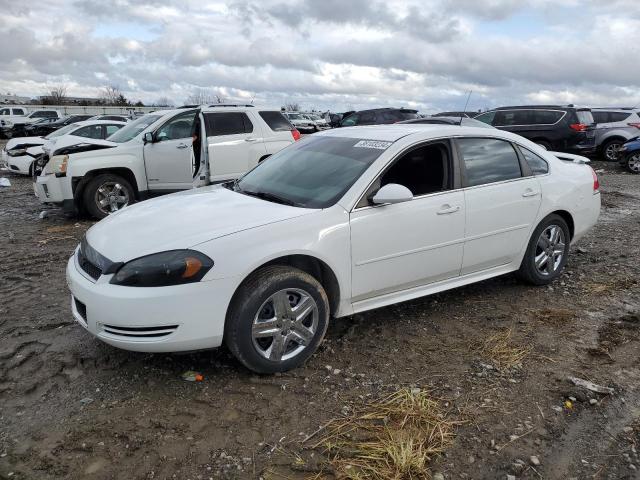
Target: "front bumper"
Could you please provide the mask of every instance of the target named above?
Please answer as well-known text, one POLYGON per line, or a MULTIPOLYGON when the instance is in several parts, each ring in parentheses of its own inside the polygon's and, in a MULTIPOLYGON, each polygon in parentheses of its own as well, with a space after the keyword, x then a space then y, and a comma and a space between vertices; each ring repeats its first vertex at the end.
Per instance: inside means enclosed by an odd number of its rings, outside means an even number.
POLYGON ((47 203, 62 204, 65 200, 69 201, 73 201, 73 194, 68 177, 57 177, 53 174, 44 174, 35 178, 34 185, 34 190, 35 194, 39 199, 41 203, 47 203))
POLYGON ((113 346, 127 350, 145 352, 171 352, 190 351, 218 347, 222 344, 227 307, 237 286, 233 278, 207 281, 177 286, 148 288, 119 286, 110 284, 111 275, 103 275, 96 281, 83 272, 77 264, 77 251, 67 262, 67 282, 72 295, 71 306, 74 319, 95 337, 113 346))
POLYGON ((8 167, 12 171, 26 175, 29 175, 31 166, 34 160, 34 158, 28 155, 14 156, 10 156, 3 151, 2 159, 8 167))

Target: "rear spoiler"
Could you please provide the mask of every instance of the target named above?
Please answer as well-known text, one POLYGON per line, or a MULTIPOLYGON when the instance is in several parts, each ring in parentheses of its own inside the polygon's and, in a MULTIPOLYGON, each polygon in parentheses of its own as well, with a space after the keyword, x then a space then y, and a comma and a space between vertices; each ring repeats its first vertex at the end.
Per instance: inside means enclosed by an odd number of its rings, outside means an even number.
POLYGON ((583 156, 565 153, 563 152, 558 152, 550 151, 549 153, 555 156, 561 160, 581 164, 587 164, 591 162, 588 158, 583 156))

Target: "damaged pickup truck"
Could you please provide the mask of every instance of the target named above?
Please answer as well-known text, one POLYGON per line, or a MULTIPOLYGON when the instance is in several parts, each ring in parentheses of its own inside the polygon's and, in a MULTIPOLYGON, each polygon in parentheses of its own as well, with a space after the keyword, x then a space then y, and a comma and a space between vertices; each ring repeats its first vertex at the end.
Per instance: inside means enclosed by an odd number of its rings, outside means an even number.
POLYGON ((261 110, 251 105, 212 105, 188 110, 180 109, 150 113, 128 124, 106 140, 93 140, 53 150, 36 161, 34 169, 34 190, 40 201, 61 206, 66 214, 86 213, 99 220, 135 202, 154 196, 234 179, 245 173, 267 157, 299 139, 300 135, 278 111, 261 110))

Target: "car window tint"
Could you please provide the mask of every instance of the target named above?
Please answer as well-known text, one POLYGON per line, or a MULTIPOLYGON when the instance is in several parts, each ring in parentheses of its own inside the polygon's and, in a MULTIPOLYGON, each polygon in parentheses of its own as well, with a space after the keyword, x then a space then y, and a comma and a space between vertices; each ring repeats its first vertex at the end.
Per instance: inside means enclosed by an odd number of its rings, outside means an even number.
POLYGON ((351 115, 347 118, 343 120, 341 125, 344 126, 352 126, 357 124, 355 123, 358 123, 359 116, 356 114, 352 114, 354 115, 351 115))
POLYGON ((102 138, 102 125, 89 125, 76 130, 71 133, 75 136, 98 139, 102 138))
POLYGON ((492 125, 496 114, 495 110, 490 112, 487 112, 474 117, 474 119, 490 125, 492 125))
POLYGON ((547 162, 542 158, 536 154, 520 146, 520 151, 521 151, 527 163, 534 175, 540 175, 548 173, 549 168, 547 162))
MULTIPOLYGON (((612 122, 620 122, 625 120, 629 118, 631 114, 630 113, 622 112, 610 112, 610 117, 609 121, 612 122)), ((594 112, 592 112, 593 116, 594 112)), ((594 114, 594 118, 595 120, 595 116, 594 114)))
POLYGON ((508 126, 531 125, 533 120, 530 110, 502 110, 497 112, 494 121, 494 125, 501 126, 508 126))
POLYGON ((376 116, 375 112, 364 112, 359 115, 358 125, 366 125, 375 124, 376 122, 376 116))
POLYGON ((1 110, 0 111, 0 115, 10 115, 10 109, 3 109, 1 110))
POLYGON ((13 114, 16 115, 24 115, 25 113, 23 109, 19 109, 13 109, 13 114))
POLYGON ((592 114, 595 123, 607 123, 611 120, 609 120, 610 116, 610 112, 600 111, 593 111, 592 114))
POLYGON ((184 139, 192 136, 195 117, 195 112, 189 112, 189 113, 178 115, 162 126, 156 133, 156 139, 160 141, 184 139))
POLYGON ((253 126, 250 120, 244 112, 218 112, 214 113, 204 113, 207 136, 217 136, 239 134, 249 133, 253 131, 253 126))
POLYGON ((291 131, 293 128, 289 122, 280 112, 274 111, 260 111, 259 114, 272 131, 291 131))
POLYGON ((112 135, 116 132, 121 128, 121 125, 106 125, 106 136, 107 138, 112 135))
POLYGON ((530 120, 532 124, 548 125, 552 125, 558 122, 563 116, 564 112, 560 111, 544 110, 530 110, 531 116, 530 120))
POLYGON ((382 186, 392 183, 403 185, 409 189, 414 196, 419 196, 451 189, 452 184, 451 171, 451 158, 447 144, 442 142, 438 142, 416 148, 404 154, 387 169, 372 186, 363 200, 367 201, 382 186))
POLYGON ((468 186, 474 186, 514 179, 521 177, 521 170, 516 152, 510 143, 502 140, 481 138, 464 138, 457 140, 463 158, 466 174, 466 181, 468 186))

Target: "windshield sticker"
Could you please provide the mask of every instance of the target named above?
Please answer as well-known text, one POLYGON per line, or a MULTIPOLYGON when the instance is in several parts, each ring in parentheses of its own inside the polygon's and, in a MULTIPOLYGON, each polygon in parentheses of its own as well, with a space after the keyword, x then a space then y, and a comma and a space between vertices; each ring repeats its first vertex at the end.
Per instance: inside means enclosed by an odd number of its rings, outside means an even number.
POLYGON ((354 145, 354 148, 370 148, 374 149, 385 150, 394 143, 392 142, 383 141, 365 140, 361 140, 354 145))

